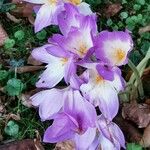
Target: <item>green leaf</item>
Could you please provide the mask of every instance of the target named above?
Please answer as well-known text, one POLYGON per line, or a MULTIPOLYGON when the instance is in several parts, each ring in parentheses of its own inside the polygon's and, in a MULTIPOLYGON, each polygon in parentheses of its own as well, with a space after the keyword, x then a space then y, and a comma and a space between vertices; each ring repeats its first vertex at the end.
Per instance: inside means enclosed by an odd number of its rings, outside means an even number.
POLYGON ((134 143, 128 143, 127 146, 127 150, 142 150, 142 147, 141 146, 134 143))
POLYGON ((145 41, 144 43, 143 41, 143 44, 141 48, 141 53, 142 51, 143 55, 146 55, 149 47, 150 47, 150 42, 149 41, 145 41))
POLYGON ((46 38, 47 32, 44 30, 41 31, 36 34, 36 37, 40 40, 44 40, 46 38))
POLYGON ((17 96, 22 92, 24 85, 21 81, 21 80, 13 78, 9 80, 8 80, 7 84, 5 88, 5 89, 8 93, 10 96, 17 96))
POLYGON ((1 81, 7 78, 7 77, 9 73, 5 70, 0 70, 0 81, 1 81))
POLYGON ((128 17, 128 13, 126 12, 121 12, 120 15, 122 19, 124 19, 128 17))
POLYGON ((130 54, 130 60, 135 64, 133 65, 138 65, 141 60, 142 60, 142 55, 138 52, 140 51, 134 50, 136 51, 132 51, 130 54))
POLYGON ((107 25, 110 26, 113 24, 112 19, 108 19, 107 21, 107 25))
POLYGON ((19 39, 17 40, 22 40, 24 38, 25 34, 23 30, 17 30, 19 31, 15 32, 14 37, 15 35, 15 38, 19 39))
POLYGON ((6 39, 4 43, 4 48, 7 49, 13 48, 15 44, 15 40, 13 39, 6 39))
POLYGON ((133 7, 134 10, 137 11, 141 9, 141 5, 137 4, 136 3, 133 7))
POLYGON ((127 2, 127 0, 122 0, 122 4, 126 4, 127 2))
POLYGON ((18 124, 17 124, 13 121, 9 121, 4 129, 5 133, 10 136, 16 137, 19 131, 19 128, 18 124))
POLYGON ((145 0, 137 0, 137 4, 138 3, 141 5, 145 5, 145 0))

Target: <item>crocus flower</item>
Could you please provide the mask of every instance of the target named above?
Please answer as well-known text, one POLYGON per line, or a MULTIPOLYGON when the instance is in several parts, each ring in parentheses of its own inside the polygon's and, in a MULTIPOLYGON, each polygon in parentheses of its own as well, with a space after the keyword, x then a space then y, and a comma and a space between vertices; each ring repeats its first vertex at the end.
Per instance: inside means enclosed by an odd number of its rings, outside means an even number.
POLYGON ((51 47, 47 48, 47 51, 52 55, 58 55, 59 51, 60 48, 63 49, 68 52, 74 55, 76 61, 77 63, 78 59, 82 59, 82 58, 86 57, 86 56, 93 46, 93 39, 94 33, 92 32, 94 28, 94 32, 96 27, 95 25, 95 21, 89 16, 82 18, 81 24, 80 28, 74 28, 65 36, 57 34, 53 36, 53 37, 49 39, 49 43, 55 43, 60 47, 58 50, 58 48, 51 47))
POLYGON ((123 65, 127 63, 127 58, 128 52, 132 50, 133 46, 133 42, 131 37, 128 32, 117 31, 111 32, 105 31, 103 31, 97 36, 95 44, 96 50, 95 49, 96 55, 96 57, 102 61, 109 64, 109 65, 114 66, 118 66, 123 65))
POLYGON ((66 140, 71 139, 74 141, 75 141, 77 149, 87 149, 94 140, 96 135, 96 127, 95 129, 96 121, 96 112, 94 106, 87 101, 87 100, 83 98, 79 91, 70 89, 64 93, 64 109, 63 113, 59 114, 54 118, 54 122, 53 123, 46 131, 44 137, 44 142, 54 143, 66 140))
POLYGON ((119 69, 115 67, 111 68, 111 69, 105 66, 103 65, 105 64, 100 64, 94 63, 96 64, 86 64, 87 69, 88 67, 87 71, 89 74, 89 79, 88 83, 82 84, 80 88, 80 89, 85 97, 92 103, 96 106, 100 106, 99 107, 102 113, 108 120, 112 120, 116 115, 118 111, 119 106, 118 97, 118 92, 123 89, 123 82, 120 71, 119 69))
POLYGON ((114 123, 112 122, 108 122, 106 118, 102 115, 100 117, 99 115, 98 123, 98 127, 100 132, 100 136, 99 138, 100 142, 100 146, 102 149, 103 150, 107 149, 108 150, 120 150, 122 146, 124 149, 125 147, 125 141, 124 136, 122 132, 118 126, 114 123))
POLYGON ((66 2, 67 4, 67 2, 72 4, 76 6, 80 14, 89 15, 93 14, 93 13, 90 8, 90 5, 84 2, 81 1, 83 0, 64 0, 64 2, 66 2))
POLYGON ((86 16, 82 14, 78 11, 77 7, 74 6, 74 5, 68 3, 64 4, 64 6, 65 10, 61 12, 58 16, 58 20, 59 26, 60 29, 63 34, 63 35, 67 35, 68 33, 71 29, 72 28, 78 28, 82 27, 85 22, 87 22, 87 19, 90 19, 90 24, 89 26, 92 31, 96 34, 97 33, 96 16, 94 13, 89 16, 86 16))
POLYGON ((34 4, 38 4, 41 5, 36 14, 36 19, 34 24, 35 28, 35 32, 37 32, 50 25, 56 25, 58 24, 57 19, 58 14, 65 8, 63 8, 63 4, 62 0, 25 0, 23 1, 29 2, 34 4))
POLYGON ((30 98, 32 101, 32 105, 36 107, 39 107, 39 114, 42 121, 49 120, 49 119, 54 117, 61 109, 63 106, 64 100, 63 102, 63 98, 62 100, 64 89, 58 89, 52 88, 54 89, 46 90, 42 91, 37 93, 30 98))
POLYGON ((51 88, 58 84, 64 77, 67 84, 68 83, 71 75, 75 72, 76 68, 73 62, 73 56, 72 56, 68 53, 62 49, 55 45, 55 46, 51 44, 47 44, 43 46, 35 49, 32 51, 32 55, 35 59, 48 64, 46 67, 46 70, 40 75, 40 79, 39 80, 36 84, 37 87, 40 87, 51 88), (57 56, 54 56, 47 52, 46 48, 50 48, 53 50, 57 49, 58 53, 57 52, 57 56))

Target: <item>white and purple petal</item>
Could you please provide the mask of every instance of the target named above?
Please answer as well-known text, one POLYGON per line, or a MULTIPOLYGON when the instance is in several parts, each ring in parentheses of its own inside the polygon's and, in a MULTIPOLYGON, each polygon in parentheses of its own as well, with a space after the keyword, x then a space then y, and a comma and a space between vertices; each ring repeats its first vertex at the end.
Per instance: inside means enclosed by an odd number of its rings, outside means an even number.
POLYGON ((130 37, 129 33, 121 31, 112 31, 114 32, 102 31, 97 37, 95 41, 95 47, 96 57, 102 61, 109 64, 111 66, 118 65, 116 66, 125 65, 123 64, 127 63, 127 59, 128 51, 129 53, 132 49, 133 47, 133 42, 131 36, 130 37))
POLYGON ((63 90, 55 89, 53 89, 49 90, 45 90, 38 93, 37 93, 30 98, 32 101, 32 105, 37 106, 35 107, 39 107, 39 111, 40 119, 41 117, 42 121, 44 121, 51 118, 52 117, 58 113, 63 106, 63 102, 62 98, 63 94, 63 90))

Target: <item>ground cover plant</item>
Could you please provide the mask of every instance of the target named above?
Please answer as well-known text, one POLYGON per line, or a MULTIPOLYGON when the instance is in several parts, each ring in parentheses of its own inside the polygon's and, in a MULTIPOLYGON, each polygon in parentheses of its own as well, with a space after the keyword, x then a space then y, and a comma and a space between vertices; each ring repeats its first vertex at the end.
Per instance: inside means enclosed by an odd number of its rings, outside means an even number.
POLYGON ((129 2, 128 0, 112 1, 107 0, 103 1, 98 0, 96 1, 88 0, 84 1, 76 0, 57 1, 53 0, 28 0, 22 1, 18 0, 8 1, 2 0, 0 4, 0 71, 0 140, 1 144, 0 149, 77 149, 82 150, 111 149, 109 150, 123 149, 136 150, 149 148, 150 144, 149 139, 150 135, 149 124, 150 120, 149 116, 150 112, 149 92, 150 74, 149 68, 150 48, 150 24, 149 16, 150 12, 150 1, 140 0, 136 0, 129 2))

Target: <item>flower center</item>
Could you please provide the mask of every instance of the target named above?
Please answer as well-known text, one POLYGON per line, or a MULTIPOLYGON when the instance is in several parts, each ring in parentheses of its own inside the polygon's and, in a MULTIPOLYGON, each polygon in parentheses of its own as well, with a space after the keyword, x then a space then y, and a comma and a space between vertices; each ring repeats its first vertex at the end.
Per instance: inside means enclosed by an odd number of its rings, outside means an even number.
POLYGON ((122 49, 118 48, 120 49, 116 49, 115 57, 117 58, 117 62, 118 62, 122 61, 125 57, 126 54, 122 49))
POLYGON ((69 0, 69 2, 75 5, 78 5, 82 2, 79 0, 69 0))
POLYGON ((51 4, 56 4, 57 2, 57 0, 49 0, 47 1, 51 4))
POLYGON ((81 57, 85 56, 85 55, 87 51, 87 46, 86 48, 85 44, 81 44, 79 48, 79 54, 81 57))
POLYGON ((68 59, 69 58, 63 58, 61 59, 62 65, 65 65, 67 63, 68 59))
POLYGON ((96 80, 95 78, 96 84, 100 84, 99 83, 104 81, 103 77, 99 75, 96 75, 96 80))

